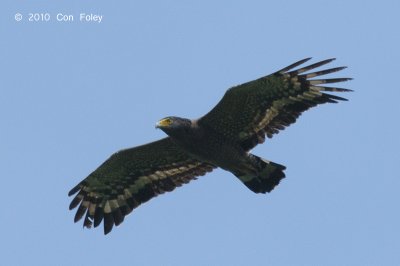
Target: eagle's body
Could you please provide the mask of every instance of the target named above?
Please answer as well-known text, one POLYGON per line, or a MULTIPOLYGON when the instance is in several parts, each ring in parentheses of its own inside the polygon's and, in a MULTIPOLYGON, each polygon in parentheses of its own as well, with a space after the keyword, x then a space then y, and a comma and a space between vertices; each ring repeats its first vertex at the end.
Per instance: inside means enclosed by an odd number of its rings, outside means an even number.
POLYGON ((168 117, 179 123, 178 128, 168 126, 165 128, 159 125, 158 127, 164 130, 166 134, 168 134, 175 143, 194 158, 198 160, 206 162, 217 167, 220 167, 226 170, 231 170, 229 169, 232 165, 239 164, 247 153, 238 144, 225 138, 217 133, 212 134, 209 132, 195 120, 184 119, 186 123, 181 125, 182 118, 174 117, 168 117), (222 155, 220 151, 225 151, 222 155))
POLYGON ((206 163, 213 167, 219 167, 230 172, 236 176, 247 186, 253 191, 257 193, 263 193, 271 191, 280 179, 284 177, 284 166, 269 162, 249 153, 241 143, 223 135, 222 133, 215 131, 205 122, 201 120, 190 120, 185 118, 175 117, 167 117, 159 122, 156 126, 162 129, 169 135, 173 142, 193 158, 206 163), (257 184, 263 181, 257 179, 263 175, 263 170, 266 176, 264 184, 257 184), (172 121, 167 125, 162 125, 165 120, 172 121), (274 173, 274 178, 270 177, 271 173, 274 173))
POLYGON ((232 173, 252 191, 258 193, 270 192, 285 176, 284 166, 261 158, 250 153, 251 149, 265 140, 265 136, 271 137, 295 121, 306 110, 319 104, 335 102, 346 99, 322 92, 339 92, 350 91, 341 88, 318 86, 320 84, 346 81, 349 78, 323 79, 309 79, 341 70, 345 67, 334 68, 305 74, 301 74, 333 61, 331 58, 296 70, 291 70, 310 59, 304 59, 270 75, 229 89, 221 100, 209 113, 197 120, 175 117, 167 117, 159 121, 156 126, 164 131, 169 137, 154 142, 115 153, 97 169, 70 191, 69 196, 79 192, 70 205, 70 210, 79 205, 75 218, 75 223, 85 215, 84 227, 98 226, 104 219, 104 233, 110 232, 114 224, 119 225, 132 210, 157 195, 173 189, 219 167, 232 173))

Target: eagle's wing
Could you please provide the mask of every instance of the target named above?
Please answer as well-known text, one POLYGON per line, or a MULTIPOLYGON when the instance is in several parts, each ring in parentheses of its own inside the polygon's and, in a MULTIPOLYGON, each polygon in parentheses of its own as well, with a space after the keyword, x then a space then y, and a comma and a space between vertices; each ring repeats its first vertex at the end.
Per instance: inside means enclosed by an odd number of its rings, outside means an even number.
POLYGON ((92 173, 69 192, 69 196, 79 192, 72 201, 69 207, 71 210, 79 205, 74 221, 77 222, 85 215, 84 222, 84 226, 90 228, 93 223, 96 228, 104 218, 104 234, 110 232, 114 224, 119 225, 124 219, 124 217, 141 204, 158 195, 176 188, 212 170, 214 166, 191 158, 177 146, 176 146, 169 137, 148 144, 120 151, 114 154, 92 173))
POLYGON ((307 58, 282 69, 270 75, 230 88, 218 104, 207 114, 199 119, 198 123, 203 126, 213 130, 239 144, 246 150, 250 150, 259 143, 263 142, 266 135, 270 138, 284 128, 295 122, 302 112, 316 105, 326 103, 336 103, 341 100, 347 100, 334 95, 322 93, 326 91, 331 92, 343 92, 351 90, 341 88, 320 86, 322 84, 335 83, 350 80, 350 78, 310 79, 319 76, 335 72, 343 69, 346 67, 337 67, 305 74, 304 73, 333 61, 335 59, 329 59, 295 70, 292 69, 302 64, 311 58, 307 58))

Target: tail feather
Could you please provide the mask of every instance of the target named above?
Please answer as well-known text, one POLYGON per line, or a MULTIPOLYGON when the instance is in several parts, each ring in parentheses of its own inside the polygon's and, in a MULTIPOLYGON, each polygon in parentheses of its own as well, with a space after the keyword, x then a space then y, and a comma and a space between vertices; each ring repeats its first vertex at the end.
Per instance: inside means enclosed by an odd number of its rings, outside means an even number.
POLYGON ((248 173, 249 172, 243 173, 235 174, 249 189, 256 193, 262 193, 271 192, 280 182, 285 176, 283 171, 287 168, 285 166, 263 159, 254 155, 250 154, 253 164, 258 170, 255 174, 254 172, 248 173))

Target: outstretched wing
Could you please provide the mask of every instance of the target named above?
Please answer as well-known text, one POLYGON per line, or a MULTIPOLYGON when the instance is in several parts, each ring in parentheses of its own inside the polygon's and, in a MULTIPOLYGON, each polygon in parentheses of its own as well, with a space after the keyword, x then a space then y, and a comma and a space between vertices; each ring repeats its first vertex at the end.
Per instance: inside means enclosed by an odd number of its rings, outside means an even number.
POLYGON ((230 88, 218 104, 207 114, 199 119, 198 123, 203 126, 211 129, 235 142, 240 144, 243 149, 249 150, 258 144, 263 142, 266 135, 270 138, 284 128, 295 122, 301 113, 314 106, 325 103, 336 103, 347 99, 333 95, 324 93, 325 91, 330 92, 343 92, 351 90, 341 88, 320 86, 322 84, 335 83, 350 80, 350 78, 316 79, 309 79, 319 76, 339 71, 346 67, 337 67, 305 74, 304 73, 333 61, 335 59, 329 59, 295 70, 291 70, 307 61, 311 58, 307 58, 282 69, 270 75, 230 88))
POLYGON ((120 151, 114 154, 98 168, 69 192, 69 196, 78 192, 68 208, 73 209, 79 205, 74 221, 77 222, 85 215, 84 222, 84 226, 90 228, 92 224, 92 222, 96 228, 104 218, 104 233, 107 234, 112 230, 114 224, 117 226, 123 222, 125 216, 141 204, 156 196, 165 192, 171 191, 177 187, 189 182, 197 177, 213 170, 214 166, 192 159, 168 138, 166 138, 144 145, 120 151))

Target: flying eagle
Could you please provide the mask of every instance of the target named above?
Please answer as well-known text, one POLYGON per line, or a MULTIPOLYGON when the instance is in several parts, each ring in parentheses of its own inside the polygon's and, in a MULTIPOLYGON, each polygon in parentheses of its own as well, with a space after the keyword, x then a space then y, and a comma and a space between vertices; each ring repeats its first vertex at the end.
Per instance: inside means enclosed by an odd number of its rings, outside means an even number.
POLYGON ((171 116, 160 120, 156 125, 169 136, 160 140, 140 146, 119 151, 113 155, 69 192, 69 196, 76 194, 68 209, 73 209, 79 205, 74 219, 75 223, 85 215, 83 225, 89 229, 93 224, 95 228, 104 220, 104 234, 110 233, 114 225, 119 226, 130 212, 141 204, 162 193, 171 191, 180 186, 219 167, 232 173, 252 191, 256 193, 271 192, 285 176, 285 166, 272 162, 248 152, 257 145, 264 142, 265 136, 269 138, 294 122, 305 111, 319 104, 336 103, 347 99, 323 92, 346 92, 352 90, 320 85, 347 81, 351 78, 311 79, 315 77, 339 71, 346 67, 339 67, 307 73, 334 60, 329 59, 293 70, 310 59, 310 57, 292 64, 270 75, 230 88, 216 106, 206 116, 193 120, 171 116))

